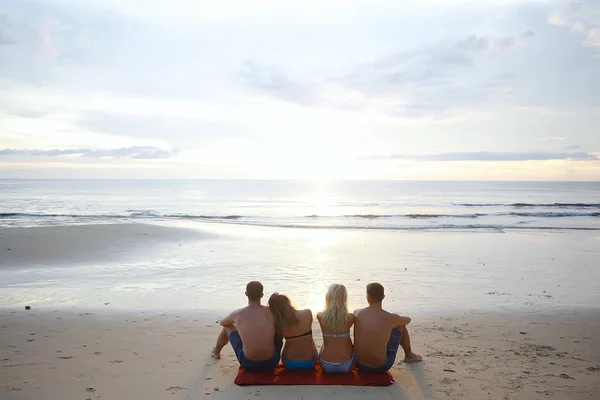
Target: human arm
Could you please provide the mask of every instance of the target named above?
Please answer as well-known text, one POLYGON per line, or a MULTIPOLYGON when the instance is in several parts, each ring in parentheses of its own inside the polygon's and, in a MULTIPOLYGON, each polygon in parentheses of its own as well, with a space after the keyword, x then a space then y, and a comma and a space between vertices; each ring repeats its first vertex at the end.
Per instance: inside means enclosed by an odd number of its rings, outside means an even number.
POLYGON ((354 324, 356 320, 356 316, 353 314, 348 314, 348 317, 349 327, 352 327, 354 324))

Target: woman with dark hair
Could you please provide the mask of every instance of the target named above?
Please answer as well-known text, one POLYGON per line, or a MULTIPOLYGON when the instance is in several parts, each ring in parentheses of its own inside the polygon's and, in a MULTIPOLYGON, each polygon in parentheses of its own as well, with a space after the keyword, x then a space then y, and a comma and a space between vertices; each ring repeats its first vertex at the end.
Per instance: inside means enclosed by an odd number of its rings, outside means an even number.
POLYGON ((282 361, 285 366, 292 370, 305 370, 313 368, 316 362, 317 354, 317 350, 312 335, 312 329, 313 317, 310 309, 300 310, 295 309, 287 296, 275 292, 269 299, 269 308, 274 317, 276 333, 286 338, 282 353, 282 361))

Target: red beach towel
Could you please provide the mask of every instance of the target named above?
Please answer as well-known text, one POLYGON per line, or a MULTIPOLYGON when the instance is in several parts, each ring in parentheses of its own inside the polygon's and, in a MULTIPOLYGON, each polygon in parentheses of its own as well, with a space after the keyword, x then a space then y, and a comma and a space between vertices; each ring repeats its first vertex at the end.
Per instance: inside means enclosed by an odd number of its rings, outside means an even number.
POLYGON ((294 371, 286 368, 280 364, 274 371, 266 372, 249 372, 240 367, 237 375, 234 381, 236 385, 244 386, 255 385, 340 385, 363 386, 390 386, 395 382, 390 372, 376 373, 362 372, 357 369, 347 374, 324 374, 318 365, 314 369, 302 371, 294 371))

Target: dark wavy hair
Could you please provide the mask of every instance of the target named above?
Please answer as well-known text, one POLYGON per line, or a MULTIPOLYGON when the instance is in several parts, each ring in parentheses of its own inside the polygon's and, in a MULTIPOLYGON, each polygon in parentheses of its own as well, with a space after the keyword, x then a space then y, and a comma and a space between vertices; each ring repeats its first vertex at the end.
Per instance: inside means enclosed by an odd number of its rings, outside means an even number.
POLYGON ((285 325, 291 327, 298 323, 299 321, 295 313, 295 309, 291 303, 290 299, 286 296, 278 293, 273 293, 268 300, 269 308, 274 318, 276 331, 281 335, 281 326, 285 325))

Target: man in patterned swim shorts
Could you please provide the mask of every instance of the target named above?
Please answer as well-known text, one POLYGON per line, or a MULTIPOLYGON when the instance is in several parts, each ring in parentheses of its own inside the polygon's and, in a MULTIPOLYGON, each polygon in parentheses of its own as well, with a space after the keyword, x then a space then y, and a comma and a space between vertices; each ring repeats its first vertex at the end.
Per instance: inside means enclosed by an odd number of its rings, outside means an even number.
POLYGON ((412 320, 408 317, 384 311, 382 307, 382 302, 385 296, 383 286, 378 283, 370 283, 367 287, 367 301, 370 306, 353 311, 356 318, 354 326, 354 350, 357 356, 357 366, 361 371, 374 372, 384 372, 388 370, 394 365, 398 348, 402 347, 405 354, 404 362, 408 363, 421 361, 422 357, 412 352, 408 331, 406 327, 412 320))

